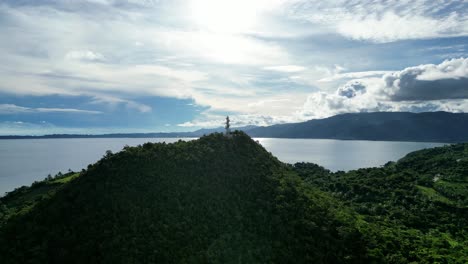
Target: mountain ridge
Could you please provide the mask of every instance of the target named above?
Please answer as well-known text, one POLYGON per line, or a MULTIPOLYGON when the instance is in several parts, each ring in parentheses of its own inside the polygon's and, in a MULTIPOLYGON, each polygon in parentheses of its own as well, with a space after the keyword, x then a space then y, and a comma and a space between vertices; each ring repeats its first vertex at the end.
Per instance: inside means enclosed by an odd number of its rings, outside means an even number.
MULTIPOLYGON (((468 134, 464 132, 468 130, 468 113, 432 112, 413 113, 409 112, 364 112, 362 113, 345 113, 322 119, 313 119, 306 122, 278 124, 270 126, 253 126, 235 127, 231 129, 243 131, 253 137, 282 138, 299 138, 322 139, 353 140, 392 141, 437 142, 453 143, 468 142, 468 134)), ((70 134, 35 136, 0 136, 0 139, 36 139, 59 138, 141 138, 152 137, 156 138, 173 137, 177 138, 198 137, 217 132, 224 132, 224 127, 209 129, 201 129, 191 132, 167 132, 145 133, 127 133, 92 135, 76 135, 70 134)))
POLYGON ((300 123, 280 124, 267 127, 259 127, 248 130, 247 133, 253 137, 294 138, 329 139, 350 140, 406 141, 447 142, 464 142, 468 141, 468 135, 464 132, 468 130, 468 113, 430 112, 419 113, 403 112, 372 112, 368 113, 350 113, 342 114, 323 119, 315 119, 300 123))

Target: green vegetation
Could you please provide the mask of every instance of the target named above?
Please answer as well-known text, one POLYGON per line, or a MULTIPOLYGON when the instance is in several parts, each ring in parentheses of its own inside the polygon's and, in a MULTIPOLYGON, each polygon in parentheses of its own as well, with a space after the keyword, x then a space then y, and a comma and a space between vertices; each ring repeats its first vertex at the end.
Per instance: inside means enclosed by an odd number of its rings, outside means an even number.
POLYGON ((111 263, 230 263, 299 263, 362 262, 366 257, 363 242, 353 222, 354 216, 328 195, 305 184, 290 167, 280 162, 246 135, 239 132, 227 138, 221 134, 215 134, 193 141, 170 144, 145 144, 139 147, 127 147, 121 152, 114 154, 109 152, 99 161, 70 183, 63 186, 52 198, 41 201, 26 214, 10 219, 0 232, 0 254, 3 258, 2 263, 20 263, 30 261, 64 263, 102 262, 111 263))
POLYGON ((65 174, 60 173, 53 177, 49 176, 43 181, 39 182, 35 182, 29 187, 24 186, 16 189, 5 196, 0 198, 0 227, 7 222, 8 219, 15 216, 24 214, 28 212, 41 201, 51 198, 58 190, 62 188, 64 184, 69 182, 79 176, 79 173, 70 171, 65 174))
POLYGON ((416 185, 416 186, 422 193, 424 195, 431 201, 443 203, 447 205, 454 205, 454 203, 449 199, 445 197, 435 190, 433 188, 416 185))
POLYGON ((412 153, 397 163, 388 163, 385 167, 333 173, 315 164, 301 163, 290 165, 281 163, 260 145, 241 132, 234 132, 230 138, 216 133, 190 142, 146 144, 136 147, 128 147, 116 154, 109 152, 98 162, 79 174, 71 173, 37 183, 30 187, 22 187, 0 199, 2 216, 0 224, 0 263, 271 263, 466 263, 468 248, 467 170, 468 144, 462 144, 412 153))
POLYGON ((428 149, 411 153, 396 163, 392 162, 381 168, 362 169, 346 173, 342 172, 332 173, 314 164, 300 163, 294 165, 295 170, 307 183, 328 193, 359 214, 360 220, 360 231, 368 242, 369 255, 373 258, 381 258, 381 263, 467 263, 468 257, 468 185, 467 177, 468 173, 468 144, 459 144, 437 148, 428 149))

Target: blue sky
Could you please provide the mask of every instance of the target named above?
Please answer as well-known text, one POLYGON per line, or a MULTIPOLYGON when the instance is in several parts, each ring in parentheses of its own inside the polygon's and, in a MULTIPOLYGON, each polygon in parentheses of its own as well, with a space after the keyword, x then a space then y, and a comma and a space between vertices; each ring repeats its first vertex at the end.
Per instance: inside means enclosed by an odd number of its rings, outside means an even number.
POLYGON ((223 125, 223 117, 229 114, 234 125, 267 125, 286 122, 296 122, 348 112, 387 111, 439 111, 468 112, 468 1, 451 1, 420 0, 404 1, 338 0, 334 1, 304 0, 96 0, 79 1, 59 0, 30 1, 5 0, 0 3, 0 58, 0 134, 100 133, 129 132, 184 131, 223 125))

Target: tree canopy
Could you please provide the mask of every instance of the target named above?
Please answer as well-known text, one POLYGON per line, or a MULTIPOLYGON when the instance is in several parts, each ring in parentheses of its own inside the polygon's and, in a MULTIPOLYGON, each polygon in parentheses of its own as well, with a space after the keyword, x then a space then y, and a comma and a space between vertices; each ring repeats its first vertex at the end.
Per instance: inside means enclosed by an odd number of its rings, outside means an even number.
POLYGON ((218 132, 193 141, 180 141, 172 144, 148 143, 135 147, 126 147, 119 153, 107 152, 103 158, 80 173, 70 172, 55 178, 51 177, 30 187, 22 187, 0 199, 0 263, 286 263, 465 263, 467 250, 467 206, 466 185, 468 146, 462 144, 413 153, 396 163, 389 163, 385 167, 333 173, 315 164, 301 163, 290 165, 282 163, 244 133, 236 131, 229 138, 218 132))

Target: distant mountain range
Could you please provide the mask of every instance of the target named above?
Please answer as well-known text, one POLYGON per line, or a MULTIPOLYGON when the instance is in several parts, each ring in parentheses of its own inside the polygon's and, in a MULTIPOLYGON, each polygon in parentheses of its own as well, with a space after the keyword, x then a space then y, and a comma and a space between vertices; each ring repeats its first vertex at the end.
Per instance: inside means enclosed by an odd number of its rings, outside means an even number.
POLYGON ((372 113, 355 113, 343 114, 323 119, 319 119, 298 123, 284 124, 254 128, 247 131, 250 136, 255 137, 290 138, 340 139, 345 140, 374 140, 397 141, 420 141, 443 142, 468 142, 468 113, 429 112, 421 113, 397 112, 374 112, 372 113))
MULTIPOLYGON (((304 122, 281 124, 263 127, 249 126, 233 128, 233 130, 241 130, 253 137, 288 138, 338 139, 343 140, 371 140, 394 141, 416 141, 439 142, 468 142, 468 113, 430 112, 421 113, 399 112, 374 112, 372 113, 356 113, 342 114, 323 119, 316 119, 304 122)), ((41 136, 0 136, 0 139, 54 138, 138 138, 155 137, 159 138, 180 137, 198 137, 216 132, 221 132, 225 129, 220 127, 212 129, 202 129, 191 132, 127 133, 113 134, 91 135, 58 134, 41 136)))

